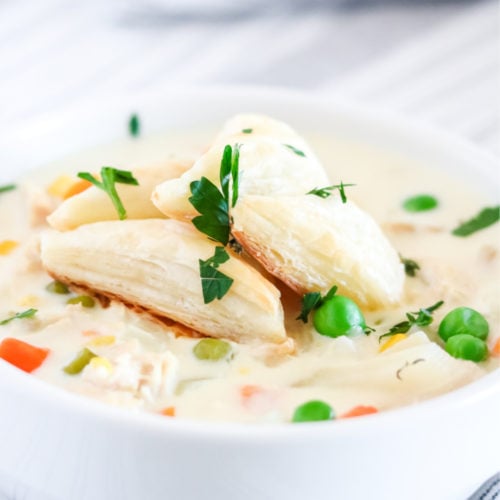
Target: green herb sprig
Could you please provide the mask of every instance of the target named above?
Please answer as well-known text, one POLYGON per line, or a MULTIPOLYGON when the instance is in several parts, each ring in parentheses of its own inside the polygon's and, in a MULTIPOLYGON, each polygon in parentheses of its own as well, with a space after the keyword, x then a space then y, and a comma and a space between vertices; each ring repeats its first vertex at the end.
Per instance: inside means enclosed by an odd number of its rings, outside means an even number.
POLYGON ((411 259, 406 258, 400 255, 399 255, 401 263, 404 265, 405 274, 410 277, 415 277, 417 271, 421 269, 420 268, 419 264, 415 261, 411 259))
POLYGON ((500 206, 488 207, 481 210, 476 216, 461 224, 452 231, 453 236, 466 237, 497 222, 500 217, 500 206))
POLYGON ((304 152, 289 144, 282 144, 286 147, 291 151, 298 156, 302 157, 306 157, 305 153, 304 152))
POLYGON ((331 298, 336 294, 338 288, 335 284, 327 293, 323 298, 320 292, 312 292, 304 294, 302 299, 302 303, 301 312, 295 320, 301 320, 305 323, 307 323, 309 314, 314 310, 320 307, 323 303, 325 301, 331 298))
POLYGON ((247 134, 251 134, 253 131, 253 129, 251 128, 244 128, 246 129, 242 129, 242 133, 247 134))
POLYGON ((17 186, 14 184, 8 184, 10 185, 6 185, 0 186, 0 193, 4 193, 16 189, 17 186))
POLYGON ((117 183, 137 186, 139 183, 130 171, 120 170, 107 166, 101 168, 100 174, 102 181, 100 181, 88 172, 79 172, 78 177, 88 181, 100 189, 106 192, 110 198, 118 214, 120 220, 126 219, 127 214, 122 202, 117 192, 115 184, 117 183))
POLYGON ((219 265, 229 260, 230 256, 223 247, 218 247, 215 247, 214 255, 205 261, 200 259, 199 260, 199 269, 201 280, 204 303, 207 304, 216 299, 221 299, 229 290, 234 280, 221 272, 217 269, 219 265))
POLYGON ((132 114, 129 119, 128 126, 129 133, 132 137, 136 137, 140 135, 140 122, 139 118, 137 114, 132 114))
POLYGON ((300 320, 304 323, 308 323, 308 319, 309 315, 312 311, 316 309, 322 304, 323 300, 319 292, 311 292, 303 295, 302 302, 301 311, 299 315, 295 320, 300 320))
POLYGON ((383 338, 400 333, 407 333, 413 326, 417 326, 421 327, 430 325, 433 321, 433 312, 439 308, 445 303, 441 300, 431 306, 425 308, 421 308, 416 312, 406 313, 407 320, 399 323, 390 328, 390 330, 379 337, 379 343, 383 338))
POLYGON ((345 192, 345 187, 355 186, 355 184, 344 184, 342 181, 340 184, 336 185, 327 186, 322 188, 315 188, 307 193, 305 194, 310 194, 315 195, 322 198, 327 198, 332 195, 333 191, 338 189, 341 197, 342 203, 347 203, 347 198, 345 192))
POLYGON ((220 243, 226 247, 230 238, 230 207, 234 207, 237 201, 239 192, 239 150, 240 146, 237 144, 233 147, 225 145, 220 167, 220 181, 221 189, 204 176, 199 180, 191 182, 190 186, 191 194, 189 201, 200 214, 191 221, 196 228, 211 239, 220 243))
POLYGON ((17 313, 13 316, 6 319, 0 322, 0 325, 5 325, 16 319, 21 319, 32 318, 38 311, 37 309, 33 309, 31 308, 29 309, 19 313, 17 313))
POLYGON ((191 182, 190 186, 191 194, 189 201, 200 214, 192 220, 193 225, 201 232, 213 240, 221 243, 223 247, 216 247, 214 256, 204 261, 199 259, 199 267, 204 303, 209 303, 216 299, 221 299, 229 290, 234 280, 217 270, 218 266, 229 259, 229 255, 224 248, 228 244, 233 248, 240 248, 238 243, 231 236, 231 223, 230 208, 234 207, 238 199, 239 193, 239 167, 240 145, 236 144, 232 147, 226 144, 222 156, 219 175, 220 189, 205 176, 199 180, 191 182))

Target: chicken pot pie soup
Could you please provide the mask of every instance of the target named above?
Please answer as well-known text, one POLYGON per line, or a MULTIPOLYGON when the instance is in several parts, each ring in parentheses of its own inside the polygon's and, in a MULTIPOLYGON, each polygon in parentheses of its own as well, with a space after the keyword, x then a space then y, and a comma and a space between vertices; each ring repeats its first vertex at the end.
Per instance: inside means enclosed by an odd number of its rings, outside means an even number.
POLYGON ((458 388, 500 367, 498 251, 498 207, 484 201, 482 195, 450 175, 370 147, 325 137, 303 138, 287 125, 261 115, 238 115, 229 120, 211 141, 208 134, 137 137, 59 162, 17 185, 0 186, 0 358, 26 372, 71 391, 134 411, 144 410, 171 417, 248 422, 298 422, 357 417, 421 401, 458 388), (101 165, 103 158, 116 158, 114 166, 101 165))

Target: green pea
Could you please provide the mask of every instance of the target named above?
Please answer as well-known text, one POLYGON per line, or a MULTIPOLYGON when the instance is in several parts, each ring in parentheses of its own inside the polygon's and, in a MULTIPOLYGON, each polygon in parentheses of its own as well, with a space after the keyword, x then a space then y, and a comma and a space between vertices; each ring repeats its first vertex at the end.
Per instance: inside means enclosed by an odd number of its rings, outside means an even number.
POLYGON ((434 196, 426 194, 420 194, 407 198, 403 203, 403 208, 410 212, 416 212, 432 210, 438 206, 438 201, 434 196))
POLYGON ((53 281, 46 286, 46 290, 52 293, 59 294, 69 294, 70 292, 68 288, 65 284, 58 281, 53 281))
POLYGON ((292 419, 292 422, 297 423, 303 422, 320 421, 330 420, 335 418, 335 413, 331 406, 324 402, 319 400, 311 400, 297 407, 294 412, 292 419))
POLYGON ((97 356, 93 352, 86 348, 84 348, 68 365, 63 368, 63 371, 70 375, 75 375, 80 373, 91 360, 93 358, 97 356))
POLYGON ((194 346, 193 351, 194 355, 200 360, 217 361, 224 358, 228 356, 231 351, 231 345, 227 342, 222 340, 210 338, 206 338, 201 340, 194 346))
POLYGON ((314 326, 318 333, 331 337, 337 337, 349 334, 354 328, 358 327, 363 331, 366 327, 366 323, 363 315, 355 302, 347 297, 339 295, 335 295, 332 297, 326 298, 320 307, 314 312, 313 321, 314 326))
POLYGON ((67 300, 67 304, 79 304, 83 307, 88 308, 93 308, 95 305, 95 301, 92 297, 85 295, 81 295, 69 299, 67 300))
POLYGON ((449 339, 450 337, 461 334, 468 334, 485 341, 489 332, 489 325, 485 318, 480 313, 473 309, 466 307, 458 307, 447 314, 440 323, 438 331, 440 337, 445 341, 449 339))
POLYGON ((482 340, 474 336, 466 334, 460 334, 450 337, 446 342, 446 350, 452 357, 478 362, 485 360, 488 354, 488 349, 486 343, 482 340))

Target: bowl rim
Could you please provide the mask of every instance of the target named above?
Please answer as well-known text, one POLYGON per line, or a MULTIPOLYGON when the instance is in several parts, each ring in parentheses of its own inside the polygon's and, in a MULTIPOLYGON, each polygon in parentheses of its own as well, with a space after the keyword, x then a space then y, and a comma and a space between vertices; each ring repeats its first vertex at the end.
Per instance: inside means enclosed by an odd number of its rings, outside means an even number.
MULTIPOLYGON (((483 400, 496 397, 500 400, 500 368, 463 387, 418 403, 388 410, 361 418, 340 419, 333 422, 319 422, 294 425, 267 423, 241 423, 180 418, 168 419, 164 416, 142 411, 129 411, 77 394, 34 377, 0 360, 0 378, 41 404, 48 403, 70 414, 76 412, 95 421, 107 422, 126 428, 127 432, 151 433, 157 436, 164 433, 170 439, 190 438, 221 441, 228 440, 249 443, 263 440, 281 443, 303 442, 345 435, 371 434, 404 422, 408 427, 438 414, 457 411, 483 400)), ((494 173, 497 161, 494 156, 468 141, 421 121, 402 116, 397 113, 344 100, 327 100, 324 95, 314 96, 309 93, 285 88, 257 86, 210 86, 204 87, 168 88, 169 95, 178 94, 185 99, 190 96, 197 98, 228 98, 249 97, 253 100, 277 98, 293 104, 299 101, 320 106, 329 112, 349 116, 367 123, 377 124, 404 137, 422 147, 425 143, 438 144, 438 150, 446 155, 462 155, 477 162, 477 169, 485 178, 489 178, 494 187, 500 184, 494 173)), ((32 134, 43 129, 47 119, 54 126, 64 126, 70 116, 78 116, 83 113, 96 113, 95 109, 89 110, 88 105, 77 105, 49 113, 30 121, 17 124, 5 139, 20 135, 24 127, 30 129, 32 134)), ((145 102, 158 99, 165 93, 156 93, 133 94, 120 94, 105 103, 109 106, 122 105, 124 101, 145 102)))

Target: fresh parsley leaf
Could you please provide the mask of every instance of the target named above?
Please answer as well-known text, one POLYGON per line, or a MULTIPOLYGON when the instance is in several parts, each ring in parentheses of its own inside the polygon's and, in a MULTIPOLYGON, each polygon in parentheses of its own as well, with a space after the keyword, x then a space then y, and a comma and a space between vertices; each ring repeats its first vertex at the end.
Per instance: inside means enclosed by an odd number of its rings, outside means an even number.
POLYGON ((16 189, 17 186, 15 184, 12 184, 8 185, 0 186, 0 193, 2 193, 10 191, 16 189))
POLYGON ((108 194, 118 214, 120 220, 124 220, 127 216, 126 211, 120 198, 116 190, 115 184, 118 183, 138 186, 139 184, 130 171, 121 170, 110 167, 102 167, 100 174, 102 181, 100 181, 91 174, 87 172, 79 172, 78 177, 88 181, 108 194))
POLYGON ((229 255, 223 247, 216 247, 215 249, 214 256, 204 261, 199 258, 199 268, 201 280, 204 303, 207 304, 216 299, 222 299, 224 295, 228 292, 234 280, 221 272, 217 269, 219 265, 229 260, 229 255))
POLYGON ((497 222, 500 217, 500 206, 496 206, 494 207, 487 207, 481 210, 478 215, 463 223, 453 230, 452 234, 456 236, 465 237, 489 226, 497 222))
MULTIPOLYGON (((211 239, 220 243, 225 246, 229 244, 240 254, 242 248, 231 236, 231 227, 230 206, 234 207, 238 199, 239 185, 239 163, 240 145, 236 143, 233 147, 226 145, 223 152, 219 172, 220 189, 205 176, 199 180, 191 182, 190 186, 191 194, 189 201, 200 214, 192 220, 193 225, 201 232, 205 234, 211 239)), ((214 256, 205 261, 199 260, 200 273, 204 302, 209 303, 217 298, 220 300, 227 292, 234 281, 216 269, 219 265, 228 260, 229 256, 223 247, 216 247, 214 256)))
POLYGON ((355 184, 345 184, 342 182, 337 185, 328 186, 321 188, 315 188, 307 193, 305 194, 312 194, 322 198, 327 198, 331 195, 334 190, 338 189, 343 203, 347 203, 347 198, 345 192, 345 187, 355 186, 355 184))
POLYGON ((229 198, 229 192, 231 177, 232 151, 232 146, 226 145, 224 149, 222 158, 221 160, 219 177, 223 198, 226 202, 229 198))
POLYGON ((301 320, 305 323, 307 323, 309 314, 314 310, 321 306, 324 301, 330 299, 336 294, 338 288, 335 284, 327 293, 323 298, 319 292, 313 292, 304 294, 302 300, 302 305, 301 312, 295 320, 301 320))
POLYGON ((231 168, 232 190, 231 207, 234 207, 238 199, 239 193, 239 178, 240 174, 239 170, 240 144, 235 144, 233 148, 232 157, 231 168))
POLYGON ((284 146, 291 150, 291 151, 297 155, 302 157, 306 157, 305 153, 302 151, 298 149, 293 146, 288 144, 284 144, 284 146))
POLYGON ((420 308, 418 312, 406 313, 407 320, 396 324, 386 333, 379 337, 379 342, 383 338, 394 335, 398 333, 406 333, 414 326, 429 326, 433 321, 433 312, 443 305, 445 301, 439 301, 433 305, 426 308, 420 308))
POLYGON ((193 207, 202 214, 192 219, 192 222, 199 231, 205 234, 210 238, 224 245, 228 244, 230 233, 230 221, 227 201, 217 187, 206 177, 202 177, 199 181, 191 181, 190 188, 192 195, 189 200, 193 207))
POLYGON ((411 277, 415 277, 416 275, 416 271, 421 269, 420 268, 419 264, 415 261, 411 259, 404 258, 403 256, 399 255, 401 263, 404 265, 404 269, 407 276, 411 277))
POLYGON ((335 284, 334 287, 333 285, 329 291, 328 291, 323 300, 328 300, 332 298, 336 293, 338 289, 338 288, 335 284))
POLYGON ((296 320, 301 320, 305 323, 307 323, 309 314, 320 306, 322 302, 321 294, 318 292, 310 292, 312 293, 307 293, 303 295, 302 302, 301 313, 297 316, 296 320))
POLYGON ((226 145, 222 156, 219 175, 221 190, 208 179, 204 177, 197 181, 190 182, 191 195, 189 201, 200 214, 192 220, 196 228, 210 238, 224 245, 228 244, 230 237, 230 221, 229 206, 234 207, 238 199, 239 187, 239 162, 240 146, 236 143, 233 147, 226 145))
POLYGON ((229 255, 224 248, 225 247, 221 247, 217 246, 219 247, 215 247, 214 256, 213 256, 205 261, 203 261, 205 265, 209 265, 215 267, 216 269, 219 265, 224 263, 228 261, 230 257, 229 255))
POLYGON ((242 133, 247 134, 249 134, 253 132, 253 129, 251 128, 244 128, 246 129, 242 129, 242 133))
POLYGON ((5 325, 16 319, 20 319, 31 318, 36 314, 38 310, 31 308, 27 310, 19 313, 17 313, 13 316, 6 319, 0 322, 0 325, 5 325))
POLYGON ((136 137, 139 136, 140 132, 140 122, 139 118, 137 114, 132 114, 130 117, 128 125, 129 132, 132 137, 136 137))

